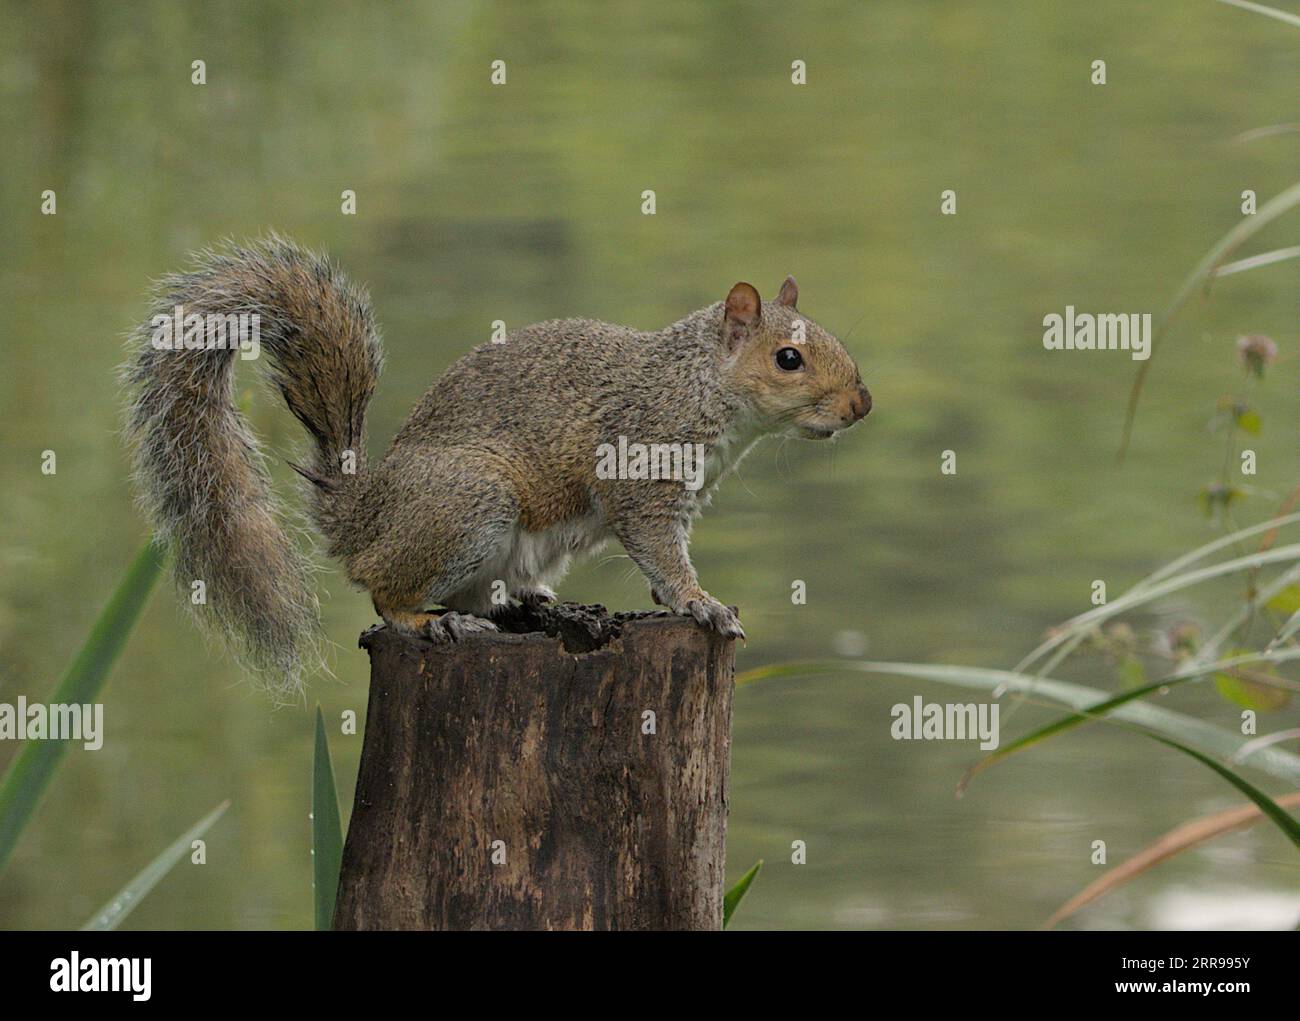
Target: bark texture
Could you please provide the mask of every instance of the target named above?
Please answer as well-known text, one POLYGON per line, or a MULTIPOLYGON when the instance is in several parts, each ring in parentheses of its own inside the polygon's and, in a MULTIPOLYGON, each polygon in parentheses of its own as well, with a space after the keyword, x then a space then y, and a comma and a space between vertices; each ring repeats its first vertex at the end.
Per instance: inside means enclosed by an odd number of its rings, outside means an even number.
POLYGON ((721 927, 734 665, 734 646, 685 618, 654 613, 607 615, 602 607, 563 605, 517 610, 500 624, 510 631, 440 646, 375 627, 361 636, 372 662, 369 706, 355 800, 343 857, 335 929, 717 929, 721 927))

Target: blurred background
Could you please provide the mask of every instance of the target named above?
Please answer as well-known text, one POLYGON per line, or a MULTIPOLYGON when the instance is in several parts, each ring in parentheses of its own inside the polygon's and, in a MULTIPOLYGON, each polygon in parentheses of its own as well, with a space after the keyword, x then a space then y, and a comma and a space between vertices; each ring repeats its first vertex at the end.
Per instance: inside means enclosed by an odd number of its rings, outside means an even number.
MULTIPOLYGON (((1220 469, 1222 443, 1207 431, 1217 398, 1241 380, 1232 349, 1238 333, 1270 334, 1283 352, 1259 394, 1258 495, 1237 513, 1244 524, 1268 516, 1297 479, 1297 262, 1225 279, 1187 310, 1153 365, 1127 463, 1116 465, 1125 402, 1138 364, 1123 353, 1045 352, 1041 318, 1052 311, 1159 312, 1212 243, 1239 220, 1242 190, 1270 197, 1296 181, 1300 134, 1233 142, 1241 131, 1295 119, 1300 31, 1217 3, 674 3, 477 3, 332 6, 285 3, 3 3, 0 48, 0 414, 0 701, 46 698, 146 534, 127 483, 115 371, 152 279, 183 264, 193 248, 274 228, 330 252, 373 295, 389 357, 369 422, 377 454, 433 378, 502 319, 510 325, 579 314, 655 329, 751 280, 767 299, 792 272, 803 312, 845 337, 876 400, 872 417, 833 445, 766 442, 723 487, 694 534, 693 557, 708 590, 741 606, 749 636, 737 667, 837 654, 1010 668, 1055 623, 1088 608, 1091 580, 1105 578, 1112 594, 1215 533, 1196 496, 1220 469), (943 189, 957 191, 957 216, 938 214, 943 189), (57 216, 39 215, 42 190, 57 191, 57 216), (658 215, 641 215, 641 190, 656 190, 658 215), (357 216, 340 215, 342 190, 356 190, 357 216), (791 85, 792 60, 807 61, 808 85, 791 85), (957 451, 958 474, 939 474, 943 450, 957 451), (43 450, 57 451, 58 475, 40 474, 43 450), (191 61, 206 61, 207 85, 191 85, 191 61), (508 85, 488 82, 496 59, 507 62, 508 85), (1107 85, 1089 83, 1095 59, 1107 61, 1107 85), (791 605, 794 580, 807 582, 807 605, 791 605)), ((768 861, 734 923, 737 928, 1017 928, 1034 926, 1096 875, 1089 844, 1106 839, 1113 864, 1192 816, 1242 803, 1239 794, 1197 763, 1119 729, 1088 727, 980 777, 962 800, 953 791, 976 746, 890 740, 891 706, 902 701, 977 701, 976 694, 913 681, 850 675, 756 683, 736 693, 728 878, 768 861), (791 841, 807 841, 808 864, 789 865, 791 841)), ((160 586, 104 690, 107 741, 100 752, 71 751, 0 882, 0 927, 75 927, 196 818, 227 797, 234 805, 208 836, 208 866, 177 868, 128 921, 131 928, 310 928, 311 706, 273 711, 219 650, 206 648, 172 591, 160 586)), ((1177 858, 1070 920, 1071 927, 1293 927, 1300 912, 1294 850, 1264 824, 1177 858)), ((355 643, 373 610, 331 567, 319 581, 337 677, 313 679, 308 702, 364 716, 369 665, 355 643)), ((560 596, 623 609, 650 605, 643 580, 614 549, 571 572, 560 596)), ((243 366, 239 380, 285 487, 299 428, 243 366)), ((1223 616, 1213 587, 1163 605, 1138 628, 1223 616)), ((1200 685, 1175 691, 1168 704, 1232 729, 1240 711, 1200 685)), ((331 734, 345 820, 362 738, 331 734)), ((1295 218, 1265 229, 1252 251, 1294 244, 1295 218)), ((1115 687, 1104 665, 1080 660, 1061 675, 1115 687)), ((1026 706, 1002 739, 1059 714, 1026 706)))

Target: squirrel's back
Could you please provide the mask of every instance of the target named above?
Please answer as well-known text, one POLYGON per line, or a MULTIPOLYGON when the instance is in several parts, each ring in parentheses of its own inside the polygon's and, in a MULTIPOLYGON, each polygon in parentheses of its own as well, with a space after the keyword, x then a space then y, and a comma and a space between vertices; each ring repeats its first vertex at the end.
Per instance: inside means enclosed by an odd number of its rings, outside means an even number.
POLYGON ((661 331, 646 331, 586 318, 553 319, 522 327, 501 341, 484 343, 459 358, 433 383, 413 410, 393 443, 395 449, 409 443, 495 441, 533 436, 550 437, 549 449, 558 450, 576 442, 572 455, 588 465, 594 463, 594 446, 631 430, 644 437, 694 435, 715 419, 721 421, 730 410, 717 372, 716 321, 721 315, 720 304, 696 312, 661 331))

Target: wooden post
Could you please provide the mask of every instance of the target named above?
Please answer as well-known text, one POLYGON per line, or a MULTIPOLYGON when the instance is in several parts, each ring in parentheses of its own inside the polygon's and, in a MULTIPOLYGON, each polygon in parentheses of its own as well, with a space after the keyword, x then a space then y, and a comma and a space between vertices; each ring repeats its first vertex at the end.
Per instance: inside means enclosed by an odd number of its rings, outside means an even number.
POLYGON ((655 613, 607 615, 601 606, 562 605, 517 610, 500 623, 506 633, 473 636, 445 646, 372 627, 360 639, 372 660, 369 706, 354 805, 344 851, 334 928, 343 929, 719 929, 722 915, 735 645, 681 617, 655 613))

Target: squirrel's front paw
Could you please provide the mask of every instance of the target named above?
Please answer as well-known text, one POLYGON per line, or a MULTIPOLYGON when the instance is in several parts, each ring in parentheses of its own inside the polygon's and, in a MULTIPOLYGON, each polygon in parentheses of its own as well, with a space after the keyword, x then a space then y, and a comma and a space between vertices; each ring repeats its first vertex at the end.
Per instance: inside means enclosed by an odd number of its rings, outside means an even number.
POLYGON ((738 608, 726 606, 707 594, 704 598, 690 601, 686 604, 686 612, 700 624, 711 629, 726 638, 745 640, 746 635, 739 621, 738 608))
POLYGON ((483 618, 458 613, 454 611, 446 611, 441 616, 430 619, 424 627, 424 635, 435 642, 442 643, 457 641, 474 634, 499 631, 496 624, 483 618))

